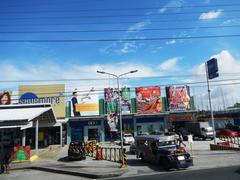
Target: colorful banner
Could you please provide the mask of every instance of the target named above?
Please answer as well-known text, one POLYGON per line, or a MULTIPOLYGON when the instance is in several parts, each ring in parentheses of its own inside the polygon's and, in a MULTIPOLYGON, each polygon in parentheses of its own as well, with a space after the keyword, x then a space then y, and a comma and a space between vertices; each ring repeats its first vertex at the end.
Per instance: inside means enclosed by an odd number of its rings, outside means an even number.
POLYGON ((84 94, 77 94, 79 93, 75 90, 73 93, 73 96, 71 102, 71 110, 72 108, 71 116, 84 116, 99 115, 99 96, 94 94, 94 90, 92 88, 88 93, 84 94))
POLYGON ((30 148, 31 150, 30 146, 23 146, 15 145, 14 148, 12 157, 12 161, 15 162, 21 162, 30 161, 30 148))
POLYGON ((153 86, 155 87, 140 87, 136 88, 136 92, 137 108, 137 113, 141 114, 158 113, 162 112, 162 103, 161 92, 160 87, 153 86))
POLYGON ((187 86, 177 86, 179 87, 172 86, 168 86, 170 87, 166 87, 166 93, 167 103, 168 111, 184 111, 189 110, 191 109, 190 104, 190 98, 189 87, 187 86))
POLYGON ((65 116, 65 95, 64 97, 65 89, 65 85, 63 84, 56 84, 54 85, 27 85, 19 86, 19 97, 20 95, 19 102, 21 104, 34 104, 45 103, 49 103, 52 105, 53 111, 56 117, 59 118, 64 118, 65 116))
POLYGON ((0 105, 10 105, 12 102, 11 98, 12 94, 12 92, 10 91, 0 91, 0 105))
POLYGON ((108 114, 107 116, 107 120, 109 127, 109 131, 112 132, 117 132, 118 131, 117 126, 118 128, 118 119, 117 114, 108 114))
POLYGON ((105 88, 104 91, 104 95, 105 103, 106 113, 109 114, 117 114, 118 112, 118 91, 115 87, 114 89, 112 88, 105 88))
POLYGON ((131 103, 130 92, 130 88, 127 88, 125 87, 121 89, 121 106, 122 114, 129 114, 131 110, 131 103))

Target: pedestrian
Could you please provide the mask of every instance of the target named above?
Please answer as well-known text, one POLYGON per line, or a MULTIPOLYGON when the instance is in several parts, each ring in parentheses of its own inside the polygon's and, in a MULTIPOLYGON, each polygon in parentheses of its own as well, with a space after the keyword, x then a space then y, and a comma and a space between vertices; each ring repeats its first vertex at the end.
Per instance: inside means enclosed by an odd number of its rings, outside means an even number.
POLYGON ((186 147, 186 145, 183 141, 183 137, 181 132, 178 132, 178 137, 179 135, 178 139, 179 147, 180 149, 181 145, 185 145, 183 146, 186 147))

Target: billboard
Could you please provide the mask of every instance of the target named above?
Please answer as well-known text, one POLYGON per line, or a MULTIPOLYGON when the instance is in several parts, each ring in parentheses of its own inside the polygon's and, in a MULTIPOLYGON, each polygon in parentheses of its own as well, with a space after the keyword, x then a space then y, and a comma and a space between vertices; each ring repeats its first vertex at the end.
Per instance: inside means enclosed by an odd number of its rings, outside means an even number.
POLYGON ((150 86, 152 87, 137 87, 136 90, 137 109, 137 113, 142 114, 158 113, 162 112, 162 104, 161 91, 160 87, 154 86, 150 86))
POLYGON ((12 92, 10 91, 0 91, 0 105, 8 105, 12 103, 12 98, 11 100, 12 96, 12 92))
POLYGON ((116 88, 105 88, 104 91, 104 97, 105 103, 106 113, 109 114, 117 114, 118 112, 118 89, 116 88))
POLYGON ((78 94, 76 90, 77 89, 75 89, 72 94, 73 95, 71 101, 71 107, 72 111, 71 112, 71 116, 84 116, 99 115, 99 96, 93 93, 94 91, 92 88, 88 93, 84 94, 78 94))
POLYGON ((65 89, 65 85, 63 84, 56 84, 52 85, 25 85, 19 86, 19 104, 33 104, 46 103, 50 103, 52 106, 53 111, 55 116, 58 118, 64 118, 65 116, 65 95, 64 97, 65 89))
POLYGON ((166 87, 166 91, 167 105, 168 111, 183 111, 190 110, 191 108, 190 103, 190 99, 189 86, 168 86, 170 87, 166 87))
POLYGON ((121 89, 121 106, 122 114, 129 114, 131 111, 131 103, 130 92, 130 88, 125 87, 121 89))

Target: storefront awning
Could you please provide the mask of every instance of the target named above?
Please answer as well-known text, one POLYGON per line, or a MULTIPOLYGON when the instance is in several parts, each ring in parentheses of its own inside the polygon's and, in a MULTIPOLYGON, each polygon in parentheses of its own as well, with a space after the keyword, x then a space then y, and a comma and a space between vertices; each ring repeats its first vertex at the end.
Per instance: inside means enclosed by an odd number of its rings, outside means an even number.
POLYGON ((52 110, 52 108, 50 104, 37 104, 35 105, 12 105, 0 106, 0 128, 14 128, 19 127, 22 129, 26 129, 32 127, 33 127, 33 121, 38 120, 39 120, 40 124, 42 123, 47 124, 52 124, 52 125, 56 124, 56 119, 52 110))

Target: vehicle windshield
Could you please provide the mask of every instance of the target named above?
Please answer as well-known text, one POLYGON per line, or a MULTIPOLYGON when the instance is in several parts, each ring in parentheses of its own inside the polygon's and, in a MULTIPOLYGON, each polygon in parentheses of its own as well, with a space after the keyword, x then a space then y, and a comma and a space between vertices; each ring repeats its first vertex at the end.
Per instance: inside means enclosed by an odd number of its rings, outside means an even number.
POLYGON ((126 134, 128 135, 124 135, 124 137, 132 137, 132 135, 130 134, 126 134))

